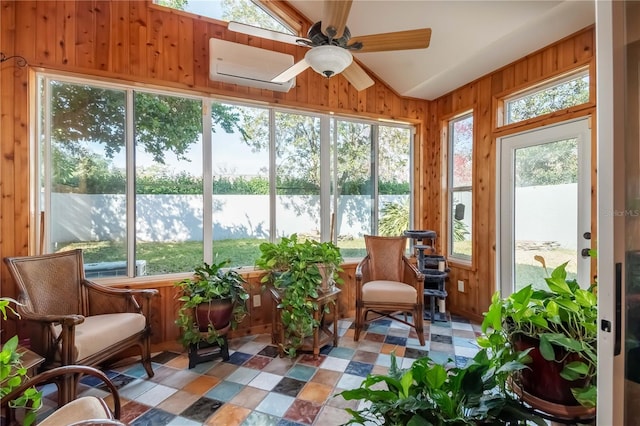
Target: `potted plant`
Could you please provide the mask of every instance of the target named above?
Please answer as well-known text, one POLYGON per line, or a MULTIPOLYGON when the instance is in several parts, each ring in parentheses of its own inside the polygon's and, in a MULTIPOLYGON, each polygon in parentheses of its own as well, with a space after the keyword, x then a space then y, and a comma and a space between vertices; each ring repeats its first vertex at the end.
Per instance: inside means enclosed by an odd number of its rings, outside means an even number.
MULTIPOLYGON (((261 280, 263 283, 270 282, 280 295, 278 307, 281 315, 281 325, 284 330, 284 341, 279 343, 283 351, 292 357, 296 355, 298 349, 303 343, 305 338, 312 336, 315 328, 319 326, 314 314, 319 308, 314 299, 318 297, 319 291, 327 291, 334 284, 342 284, 338 274, 341 270, 342 257, 339 248, 331 242, 320 242, 313 240, 299 241, 297 234, 293 234, 289 237, 284 237, 277 243, 264 243, 260 245, 261 255, 255 265, 268 271, 261 280)), ((330 308, 325 305, 325 313, 330 308)))
POLYGON ((295 257, 299 248, 299 244, 297 234, 293 234, 289 237, 282 237, 278 243, 265 242, 259 245, 260 255, 255 263, 257 267, 267 272, 261 279, 261 283, 273 282, 278 275, 289 269, 292 261, 295 257))
MULTIPOLYGON (((498 294, 494 294, 491 305, 485 315, 482 325, 483 336, 478 339, 480 346, 495 351, 501 348, 507 348, 503 356, 512 356, 516 353, 525 352, 530 358, 527 369, 511 376, 513 388, 529 403, 546 412, 559 415, 571 412, 573 416, 587 415, 592 412, 596 404, 597 326, 597 299, 592 286, 588 289, 582 289, 575 280, 567 279, 566 262, 558 267, 545 279, 548 289, 538 290, 529 285, 505 298, 500 298, 498 294)), ((536 256, 545 268, 544 259, 536 256)))
MULTIPOLYGON (((2 347, 0 353, 0 397, 3 399, 30 377, 27 376, 27 369, 22 366, 21 359, 22 355, 18 350, 18 336, 12 336, 2 347)), ((19 397, 10 403, 11 407, 17 408, 20 407, 25 408, 25 416, 22 421, 22 425, 29 426, 35 422, 36 418, 35 411, 41 407, 42 393, 34 387, 28 389, 19 397)), ((10 303, 20 304, 16 300, 6 297, 0 297, 0 312, 4 320, 7 320, 7 310, 17 316, 20 316, 10 305, 10 303)))
POLYGON ((196 268, 193 276, 180 281, 174 284, 180 289, 178 300, 182 302, 176 321, 182 332, 180 339, 183 345, 191 350, 201 342, 214 343, 223 346, 228 331, 235 328, 248 312, 246 304, 249 295, 244 286, 245 280, 236 270, 223 268, 229 264, 230 259, 209 265, 206 263, 196 268))
POLYGON ((337 284, 342 284, 343 280, 339 276, 339 272, 343 272, 341 266, 344 259, 339 249, 336 245, 328 241, 322 242, 312 241, 312 248, 317 258, 316 267, 318 268, 322 278, 321 290, 327 291, 337 284))
POLYGON ((492 358, 484 348, 463 367, 446 367, 434 362, 428 357, 416 360, 409 369, 403 370, 397 367, 395 355, 391 353, 391 365, 388 375, 368 375, 359 388, 343 391, 338 394, 347 400, 363 400, 369 402, 362 410, 346 409, 353 417, 347 424, 399 425, 488 425, 531 424, 525 422, 533 422, 539 425, 546 425, 544 420, 524 410, 521 404, 504 391, 502 380, 505 373, 519 371, 527 367, 518 360, 502 364, 500 358, 492 358))

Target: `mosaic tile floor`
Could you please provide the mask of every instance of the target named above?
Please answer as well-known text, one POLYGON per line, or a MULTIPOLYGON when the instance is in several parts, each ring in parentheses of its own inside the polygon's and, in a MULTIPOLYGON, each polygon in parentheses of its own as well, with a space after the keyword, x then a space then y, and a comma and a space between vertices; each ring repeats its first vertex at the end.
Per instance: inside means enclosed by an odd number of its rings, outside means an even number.
MULTIPOLYGON (((161 352, 153 357, 155 376, 150 380, 139 363, 123 365, 106 372, 118 387, 123 406, 121 420, 133 426, 150 425, 174 425, 185 426, 208 425, 274 425, 278 426, 309 425, 337 426, 349 420, 345 407, 357 408, 359 401, 348 401, 334 395, 342 390, 358 387, 368 373, 386 373, 390 364, 390 352, 395 352, 399 365, 405 369, 416 359, 426 355, 441 363, 454 362, 460 366, 476 353, 475 339, 480 330, 478 325, 459 317, 454 317, 446 322, 425 323, 426 346, 420 346, 415 331, 395 321, 381 319, 371 323, 358 342, 353 342, 352 320, 339 320, 340 339, 338 347, 324 346, 317 361, 310 354, 301 354, 294 359, 278 357, 277 348, 271 344, 271 336, 266 334, 237 338, 230 341, 230 360, 226 362, 219 360, 198 364, 194 369, 188 369, 187 353, 161 352)), ((86 380, 80 393, 105 396, 106 392, 90 380, 86 380)), ((45 398, 51 395, 52 389, 44 388, 45 398)), ((40 417, 48 415, 46 407, 40 417)))

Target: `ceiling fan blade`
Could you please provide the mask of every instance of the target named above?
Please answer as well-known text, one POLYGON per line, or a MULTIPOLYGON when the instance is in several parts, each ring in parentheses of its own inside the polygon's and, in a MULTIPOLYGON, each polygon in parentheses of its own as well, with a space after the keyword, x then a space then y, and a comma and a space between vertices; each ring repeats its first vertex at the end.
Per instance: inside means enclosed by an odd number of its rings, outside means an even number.
POLYGON ((228 24, 228 29, 232 31, 241 33, 266 39, 296 45, 300 45, 299 40, 307 40, 301 37, 289 34, 266 29, 234 21, 230 21, 228 24))
POLYGON ((345 69, 341 74, 345 77, 354 88, 359 91, 366 89, 374 84, 374 80, 354 61, 353 61, 350 66, 345 69))
POLYGON ((290 80, 310 67, 309 63, 303 58, 302 60, 296 63, 272 79, 271 81, 275 83, 284 83, 290 80))
POLYGON ((349 41, 349 46, 358 43, 362 43, 362 48, 358 50, 354 50, 354 53, 369 52, 378 52, 396 50, 421 49, 429 46, 431 34, 431 28, 419 29, 395 32, 375 34, 362 36, 354 36, 349 41))
POLYGON ((343 36, 344 31, 351 6, 353 0, 324 0, 323 13, 321 23, 321 29, 322 33, 333 38, 337 39, 343 36))

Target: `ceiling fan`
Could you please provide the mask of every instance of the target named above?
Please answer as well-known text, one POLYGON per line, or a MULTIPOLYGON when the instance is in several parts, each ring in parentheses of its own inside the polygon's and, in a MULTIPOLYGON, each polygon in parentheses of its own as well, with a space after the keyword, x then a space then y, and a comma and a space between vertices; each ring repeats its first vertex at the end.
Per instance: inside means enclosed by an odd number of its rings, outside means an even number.
POLYGON ((229 22, 228 26, 229 30, 285 43, 305 46, 310 48, 303 59, 273 78, 271 82, 282 83, 287 82, 310 67, 320 74, 329 77, 341 73, 359 91, 371 86, 375 83, 369 76, 353 59, 352 52, 376 52, 427 48, 430 42, 431 28, 426 28, 361 36, 351 36, 346 23, 353 0, 324 0, 322 20, 315 23, 309 30, 306 38, 261 28, 233 21, 229 22))

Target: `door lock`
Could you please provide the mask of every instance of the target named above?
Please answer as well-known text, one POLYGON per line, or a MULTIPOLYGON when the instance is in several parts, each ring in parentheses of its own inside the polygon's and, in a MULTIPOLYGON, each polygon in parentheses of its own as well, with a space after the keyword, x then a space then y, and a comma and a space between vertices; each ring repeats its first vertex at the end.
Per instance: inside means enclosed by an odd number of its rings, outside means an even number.
POLYGON ((583 248, 581 251, 581 256, 584 258, 590 257, 590 248, 583 248))

